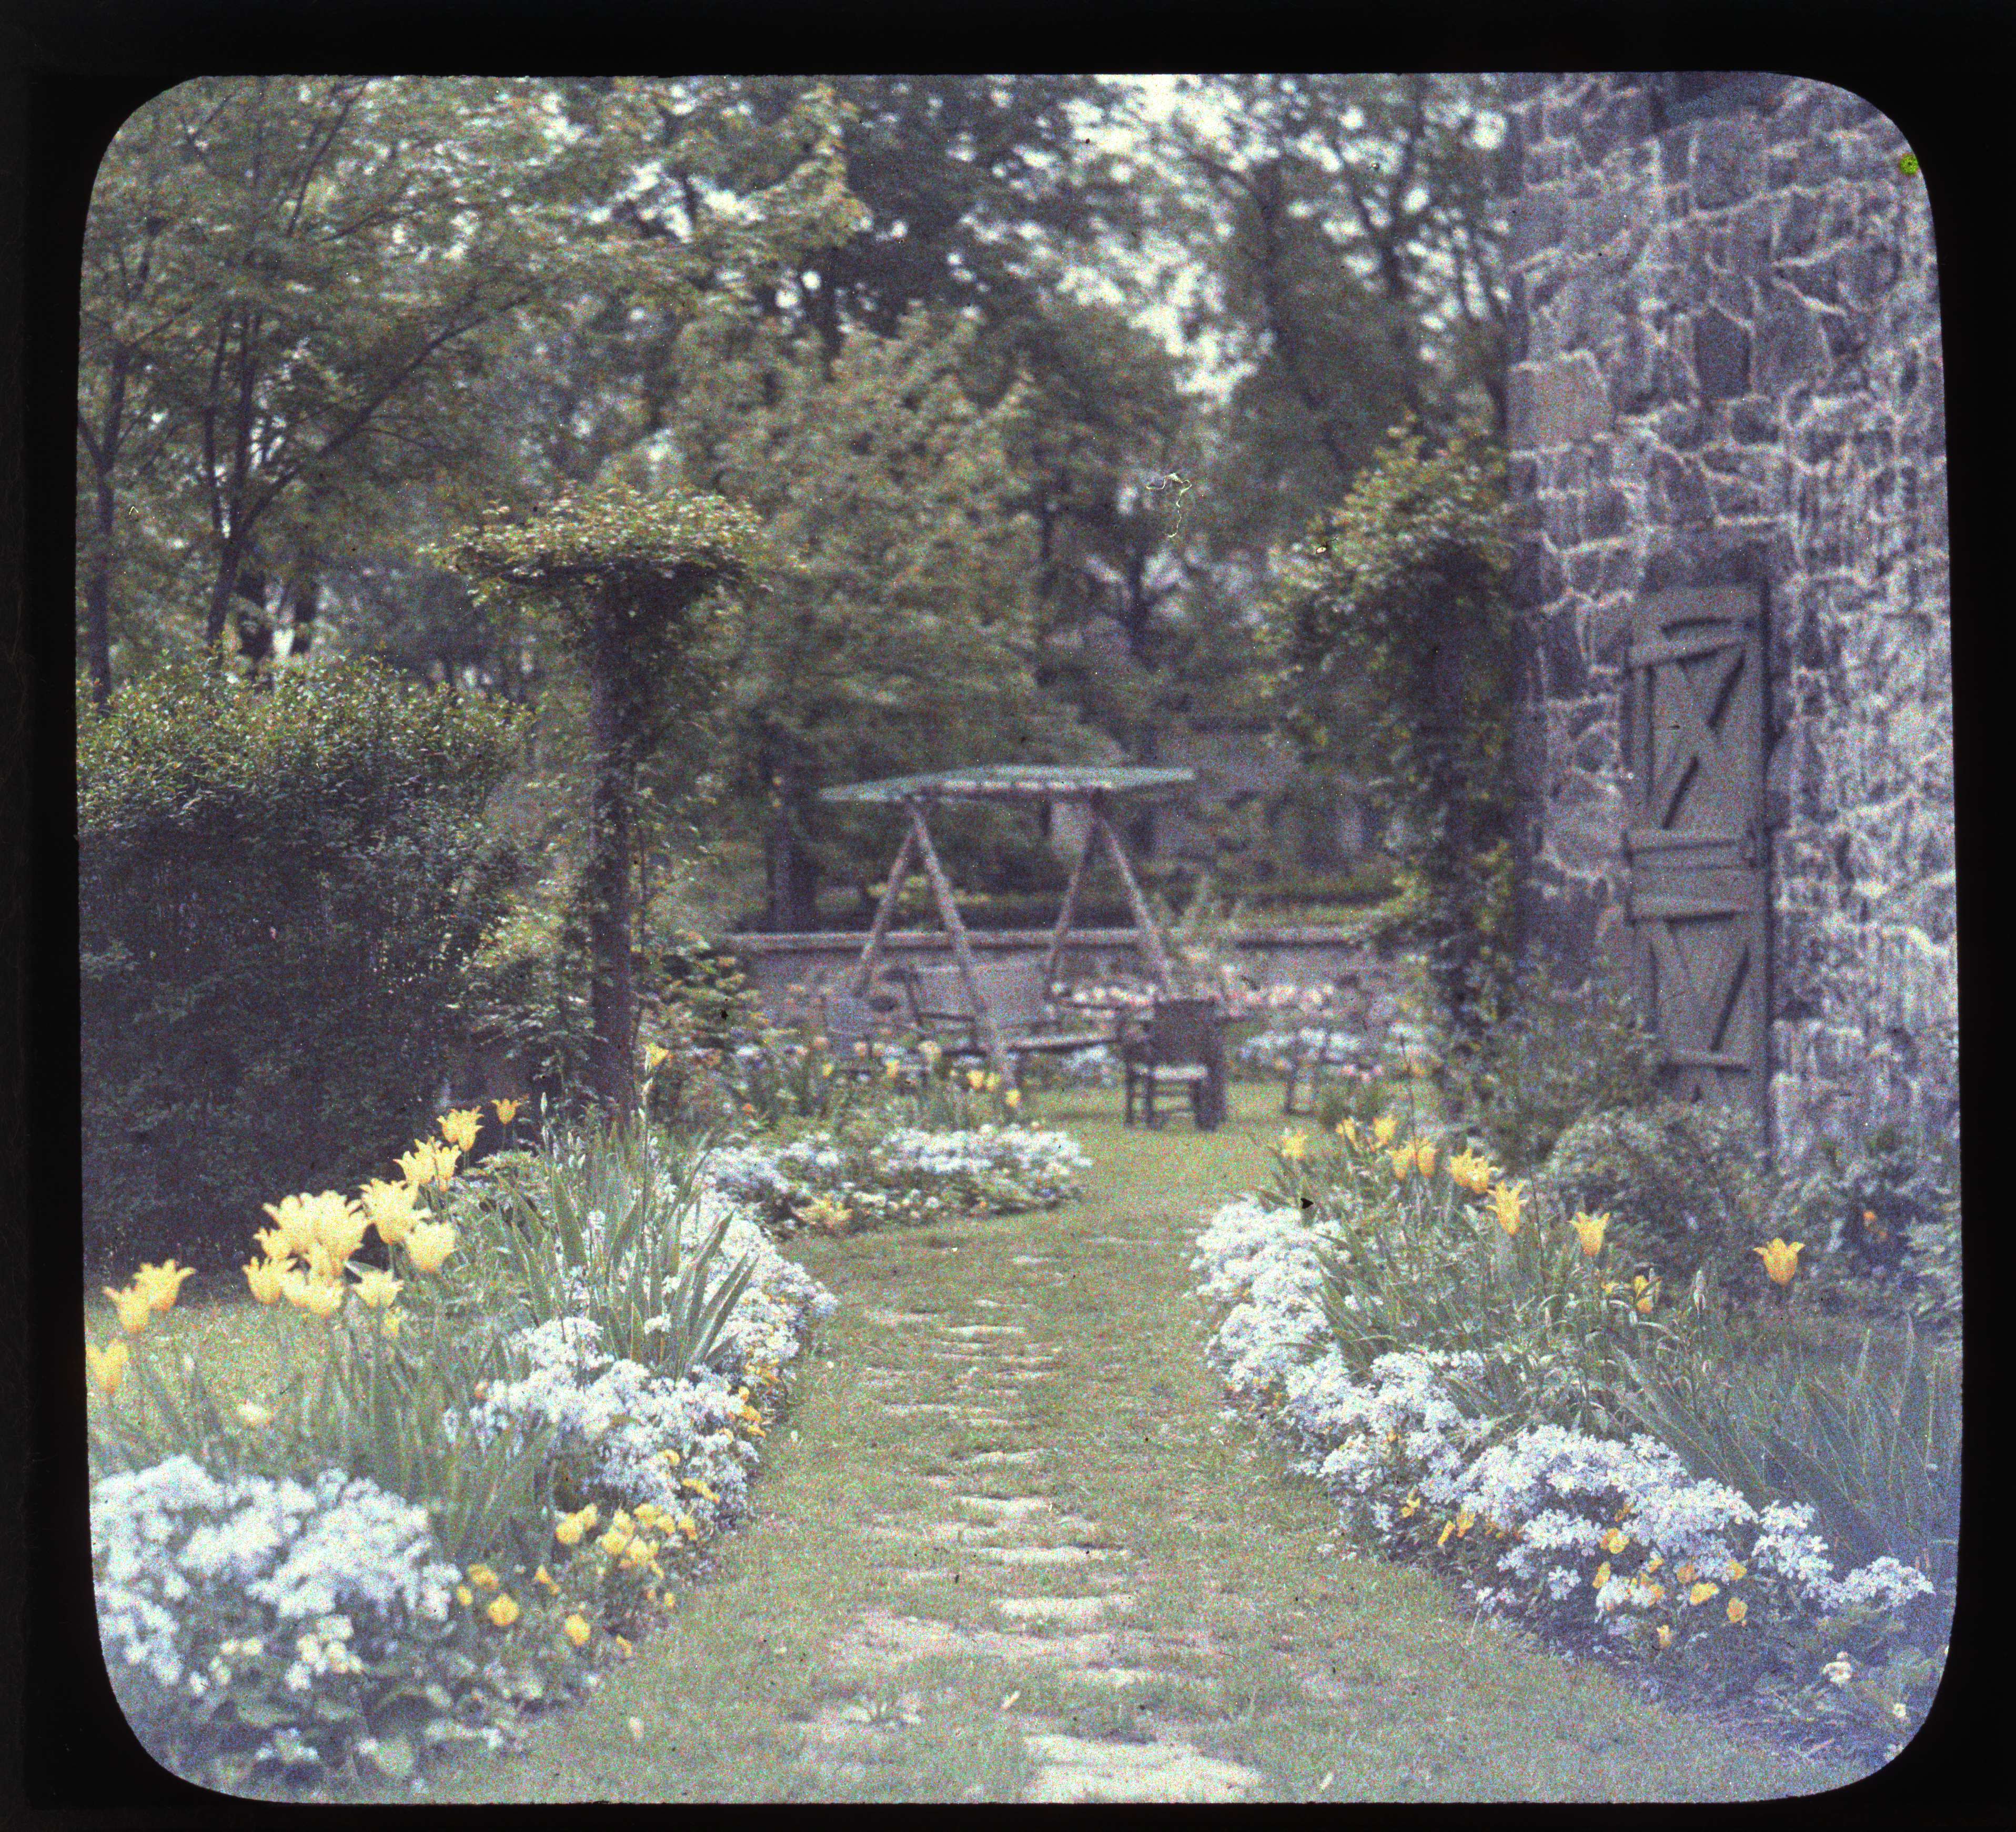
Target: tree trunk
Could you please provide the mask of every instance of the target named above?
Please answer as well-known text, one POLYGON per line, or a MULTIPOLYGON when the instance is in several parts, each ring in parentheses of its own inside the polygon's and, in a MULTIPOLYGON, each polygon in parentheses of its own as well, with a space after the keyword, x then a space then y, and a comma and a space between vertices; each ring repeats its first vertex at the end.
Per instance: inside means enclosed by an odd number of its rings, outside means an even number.
POLYGON ((774 804, 767 836, 766 855, 769 897, 768 922, 772 932, 803 933, 818 927, 817 894, 819 880, 819 867, 802 843, 801 834, 812 807, 812 795, 804 786, 797 761, 789 754, 788 741, 777 750, 778 762, 773 773, 774 804))
POLYGON ((102 708, 109 703, 113 686, 110 651, 109 624, 115 509, 113 492, 108 477, 100 477, 96 488, 95 548, 92 556, 86 588, 88 664, 92 680, 94 703, 102 708))
POLYGON ((607 1118, 627 1118, 636 1111, 638 1099, 633 1053, 637 1009, 632 952, 631 873, 632 816, 620 642, 613 605, 605 607, 589 646, 590 736, 593 770, 586 869, 593 1034, 588 1064, 592 1094, 607 1118))

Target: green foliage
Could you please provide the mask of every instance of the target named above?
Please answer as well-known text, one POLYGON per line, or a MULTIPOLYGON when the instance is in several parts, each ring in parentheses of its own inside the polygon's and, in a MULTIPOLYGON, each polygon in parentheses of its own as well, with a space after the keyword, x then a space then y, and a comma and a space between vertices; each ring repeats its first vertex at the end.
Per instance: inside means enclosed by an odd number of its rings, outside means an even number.
POLYGON ((1516 1232, 1507 1233, 1492 1203, 1465 1192, 1448 1173, 1445 1158, 1425 1177, 1414 1167, 1395 1178, 1388 1151, 1363 1133, 1311 1158, 1277 1161, 1275 1200, 1287 1195, 1323 1220, 1331 1244, 1323 1254, 1323 1310, 1338 1349, 1354 1375, 1365 1378, 1380 1355, 1395 1352, 1471 1351, 1481 1357, 1479 1368, 1442 1376, 1467 1416, 1486 1421, 1495 1438, 1532 1423, 1552 1423, 1600 1435, 1616 1435, 1623 1418, 1618 1395, 1628 1359, 1691 1325, 1685 1312, 1638 1309, 1637 1292, 1615 1275, 1618 1254, 1610 1244, 1590 1257, 1561 1211, 1550 1204, 1521 1201, 1516 1232))
POLYGON ((1708 1286, 1731 1298, 1760 1296, 1766 1280, 1752 1249, 1766 1242, 1769 1189, 1753 1126, 1742 1116, 1713 1103, 1661 1100, 1640 1110, 1593 1113, 1567 1128, 1539 1171, 1535 1186, 1568 1208, 1611 1213, 1618 1244, 1672 1285, 1688 1284, 1699 1274, 1708 1286))
POLYGON ((1938 1588, 1933 1606, 1950 1608, 1955 1575, 1960 1494, 1961 1410, 1960 1356, 1921 1337, 1906 1319, 1900 1342, 1865 1334, 1852 1367, 1817 1352, 1797 1334, 1780 1332, 1758 1355, 1717 1344, 1708 1353, 1633 1365, 1625 1404, 1637 1423, 1674 1447, 1697 1476, 1727 1484, 1759 1508, 1771 1501, 1806 1502, 1816 1510, 1816 1528, 1851 1567, 1888 1555, 1924 1571, 1938 1588))
POLYGON ((1892 1316, 1903 1310, 1926 1330, 1942 1334, 1958 1328, 1961 1308, 1961 1249, 1957 1151, 1953 1141, 1912 1138, 1901 1126, 1885 1123, 1850 1150, 1831 1139, 1819 1141, 1803 1164, 1786 1177, 1774 1195, 1773 1226, 1783 1237, 1813 1242, 1823 1301, 1857 1312, 1892 1316))
POLYGON ((701 1197, 697 1172, 707 1143, 666 1155, 635 1126, 571 1139, 549 1136, 541 1178, 515 1177, 499 1188, 497 1202, 473 1222, 479 1247, 503 1270, 506 1290, 537 1323, 567 1316, 585 1316, 596 1324, 607 1352, 675 1380, 705 1365, 718 1350, 729 1314, 753 1276, 754 1261, 744 1258, 707 1290, 730 1217, 725 1214, 698 1246, 689 1252, 683 1240, 701 1197))
POLYGON ((365 664, 318 668, 257 691, 183 663, 132 685, 102 714, 80 704, 78 740, 84 1207, 90 1256, 121 1263, 170 1251, 199 1265, 218 1265, 275 1190, 318 1189, 356 1179, 370 1166, 355 1140, 409 1135, 423 1121, 442 1043, 427 1016, 450 1000, 501 906, 510 860, 486 838, 480 816, 511 762, 517 722, 506 708, 401 685, 365 664))
POLYGON ((1402 863, 1420 877, 1429 901, 1423 927, 1441 996, 1460 1027, 1475 965, 1489 946, 1503 948, 1510 909, 1510 722, 1515 692, 1510 575, 1512 544, 1501 452, 1473 425, 1430 455, 1419 429, 1398 427, 1358 477, 1341 506, 1316 518, 1301 542, 1280 557, 1280 580, 1269 606, 1281 655, 1289 728, 1308 754, 1355 771, 1370 783, 1401 816, 1395 848, 1402 863))
POLYGON ((1591 1113, 1636 1110, 1656 1100, 1663 1048, 1643 1024, 1626 988, 1600 972, 1580 987, 1562 987, 1543 963, 1525 966, 1505 992, 1481 991, 1474 1006, 1474 1042, 1454 1056, 1452 1087, 1470 1125, 1511 1169, 1523 1172, 1539 1167, 1566 1131, 1591 1113))

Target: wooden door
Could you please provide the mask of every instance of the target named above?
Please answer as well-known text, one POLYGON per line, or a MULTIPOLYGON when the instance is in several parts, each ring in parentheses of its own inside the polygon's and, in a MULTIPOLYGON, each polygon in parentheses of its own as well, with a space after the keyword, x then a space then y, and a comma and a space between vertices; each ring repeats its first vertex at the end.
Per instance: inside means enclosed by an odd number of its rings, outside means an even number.
POLYGON ((1762 801, 1766 708, 1762 605, 1756 587, 1669 590, 1642 599, 1635 616, 1625 727, 1633 778, 1625 846, 1632 878, 1629 906, 1643 1003, 1665 1046, 1669 1089, 1680 1100, 1711 1100, 1748 1110, 1763 1128, 1768 1113, 1768 870, 1762 801))

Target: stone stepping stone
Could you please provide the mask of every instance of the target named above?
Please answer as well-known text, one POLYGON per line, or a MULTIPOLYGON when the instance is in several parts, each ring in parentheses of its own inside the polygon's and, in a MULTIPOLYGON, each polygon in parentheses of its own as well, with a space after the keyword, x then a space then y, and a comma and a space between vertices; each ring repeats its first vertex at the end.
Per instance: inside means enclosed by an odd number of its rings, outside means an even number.
POLYGON ((954 1459, 962 1467, 985 1466, 1024 1465, 1034 1463, 1048 1453, 1040 1448, 1015 1451, 992 1450, 979 1452, 954 1459))
POLYGON ((952 1414, 962 1409, 953 1402, 916 1402, 885 1403, 880 1409, 886 1414, 895 1416, 908 1416, 928 1413, 952 1414))
POLYGON ((1010 1324, 988 1324, 975 1323, 947 1326, 943 1333, 947 1335, 967 1339, 1013 1334, 1026 1335, 1028 1332, 1022 1326, 1010 1324))
POLYGON ((1019 1254, 1013 1257, 1011 1263, 1025 1266, 1045 1265, 1055 1264, 1053 1256, 1019 1254))
POLYGON ((1035 1623, 1059 1623, 1085 1628, 1101 1620, 1107 1609, 1125 1609, 1135 1601, 1130 1593, 1116 1593, 1107 1596, 1056 1596, 996 1597, 995 1607, 1013 1620, 1035 1623))
POLYGON ((1132 1555, 1124 1549, 1070 1544, 1052 1546, 984 1546, 980 1549, 981 1556, 1008 1564, 1029 1566, 1082 1566, 1095 1561, 1126 1559, 1132 1555))
POLYGON ((953 1498, 958 1503, 1011 1520, 1023 1518, 1035 1513, 1054 1511, 1054 1503, 1046 1498, 1032 1495, 1002 1497, 960 1495, 953 1498))
POLYGON ((928 1657, 985 1658, 1088 1668, 1114 1662, 1119 1651, 1117 1637, 1110 1632, 1075 1636, 1044 1636, 988 1629, 959 1629, 945 1622, 871 1609, 835 1640, 831 1647, 837 1665, 851 1670, 885 1670, 928 1657))
POLYGON ((1258 1769, 1204 1755, 1193 1745, 1183 1742, 1125 1744, 1090 1740, 1059 1733, 1029 1737, 1026 1747, 1043 1765, 1022 1795, 1030 1801, 1225 1801, 1238 1799, 1265 1779, 1258 1769))
POLYGON ((883 1328, 902 1328, 912 1326, 934 1324, 940 1320, 940 1313, 928 1313, 863 1306, 857 1313, 870 1323, 883 1328))

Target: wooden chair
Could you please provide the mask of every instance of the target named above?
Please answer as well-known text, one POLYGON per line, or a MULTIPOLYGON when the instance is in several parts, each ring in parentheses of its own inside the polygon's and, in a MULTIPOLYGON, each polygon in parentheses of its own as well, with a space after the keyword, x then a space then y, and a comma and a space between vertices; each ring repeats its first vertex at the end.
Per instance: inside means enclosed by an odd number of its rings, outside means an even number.
POLYGON ((1315 1114, 1319 1105, 1323 1068, 1348 1067, 1355 1062, 1359 1052, 1355 1043, 1337 1043, 1331 1041, 1335 1033, 1327 1025, 1322 1027, 1321 1041, 1305 1044, 1299 1035, 1290 1059, 1283 1108, 1284 1117, 1315 1114), (1297 1107, 1298 1089, 1305 1083, 1309 1107, 1297 1107))
POLYGON ((1190 999, 1157 1001, 1143 1024, 1123 1035, 1121 1052, 1125 1078, 1125 1119, 1132 1125, 1136 1088, 1143 1093, 1144 1123, 1151 1128, 1158 1125, 1154 1099, 1158 1085, 1178 1084, 1186 1087, 1196 1125, 1200 1131, 1214 1130, 1225 1120, 1226 1071, 1222 1009, 1215 999, 1190 999))

